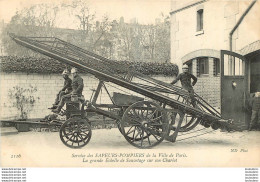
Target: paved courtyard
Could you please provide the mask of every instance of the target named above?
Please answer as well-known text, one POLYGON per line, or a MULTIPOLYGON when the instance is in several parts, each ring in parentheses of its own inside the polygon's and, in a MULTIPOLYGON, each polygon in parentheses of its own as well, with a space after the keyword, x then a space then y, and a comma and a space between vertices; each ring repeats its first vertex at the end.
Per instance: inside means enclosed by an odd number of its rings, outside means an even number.
POLYGON ((121 134, 116 127, 111 129, 105 129, 93 130, 91 139, 88 145, 80 149, 72 149, 65 146, 61 141, 59 137, 59 132, 26 132, 13 135, 1 136, 1 166, 17 166, 35 167, 39 166, 44 167, 95 167, 99 166, 104 167, 119 166, 128 167, 126 166, 141 167, 200 167, 247 167, 260 166, 260 131, 229 132, 222 132, 218 130, 207 134, 173 143, 164 141, 159 145, 151 149, 138 149, 129 144, 121 134), (152 159, 148 164, 147 159, 152 159), (141 159, 144 159, 143 163, 141 159))

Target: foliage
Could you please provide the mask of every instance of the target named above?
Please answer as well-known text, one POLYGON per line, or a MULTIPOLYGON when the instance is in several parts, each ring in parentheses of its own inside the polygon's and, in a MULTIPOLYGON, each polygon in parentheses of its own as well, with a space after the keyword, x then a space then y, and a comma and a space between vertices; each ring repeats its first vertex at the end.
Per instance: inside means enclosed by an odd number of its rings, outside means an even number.
POLYGON ((53 29, 56 23, 56 17, 58 10, 59 12, 59 7, 54 5, 44 4, 38 4, 28 7, 16 12, 16 13, 12 18, 9 24, 7 24, 3 29, 2 36, 2 42, 5 47, 5 51, 9 55, 17 55, 39 57, 43 57, 43 56, 32 51, 31 50, 18 45, 9 37, 8 33, 12 33, 16 34, 20 36, 35 36, 33 37, 42 36, 55 36, 53 29))
POLYGON ((36 101, 39 100, 39 97, 35 98, 33 95, 36 91, 37 93, 37 88, 32 86, 31 86, 28 88, 23 88, 19 86, 16 86, 12 88, 14 89, 9 89, 8 94, 9 99, 14 101, 11 103, 13 107, 16 107, 20 113, 20 119, 23 120, 28 118, 28 114, 32 109, 33 108, 36 101))
POLYGON ((151 61, 164 63, 170 61, 170 27, 169 16, 161 15, 160 20, 156 24, 144 25, 136 23, 129 24, 120 22, 117 26, 117 38, 119 42, 120 42, 118 46, 121 53, 119 56, 121 60, 140 61, 151 61))
POLYGON ((45 57, 13 42, 8 35, 8 33, 13 33, 20 36, 39 37, 50 37, 54 36, 69 42, 75 45, 96 53, 106 58, 125 61, 156 62, 160 62, 162 63, 170 61, 170 27, 169 16, 162 15, 155 24, 145 25, 138 24, 137 22, 131 23, 125 23, 123 17, 118 20, 112 20, 105 14, 101 20, 97 20, 96 14, 85 0, 74 0, 53 4, 36 4, 16 12, 16 15, 13 16, 10 23, 4 26, 2 35, 1 36, 6 54, 11 55, 31 57, 45 57), (70 16, 65 18, 69 21, 63 23, 67 26, 73 24, 73 28, 77 27, 78 30, 56 28, 60 24, 59 18, 64 20, 63 16, 66 14, 70 16))
POLYGON ((0 67, 1 71, 8 72, 17 72, 36 73, 60 73, 66 68, 66 64, 62 64, 56 60, 55 60, 48 58, 41 58, 27 57, 7 56, 2 56, 4 57, 0 57, 0 67))
POLYGON ((80 31, 81 29, 84 34, 85 39, 89 34, 90 32, 93 28, 93 26, 95 18, 95 12, 93 12, 86 1, 80 0, 72 0, 74 1, 63 3, 62 3, 61 7, 66 10, 69 14, 70 15, 75 17, 77 22, 78 28, 80 31))
MULTIPOLYGON (((61 73, 66 67, 66 65, 61 63, 56 60, 48 58, 40 58, 24 57, 4 56, 0 58, 0 67, 1 71, 8 72, 15 72, 38 73, 61 73)), ((125 73, 124 69, 120 68, 133 68, 137 71, 147 75, 178 75, 178 69, 177 65, 169 63, 140 62, 119 61, 110 60, 107 64, 112 65, 116 65, 116 73, 125 73)), ((97 67, 101 65, 96 62, 89 60, 85 60, 83 61, 91 67, 97 67)))

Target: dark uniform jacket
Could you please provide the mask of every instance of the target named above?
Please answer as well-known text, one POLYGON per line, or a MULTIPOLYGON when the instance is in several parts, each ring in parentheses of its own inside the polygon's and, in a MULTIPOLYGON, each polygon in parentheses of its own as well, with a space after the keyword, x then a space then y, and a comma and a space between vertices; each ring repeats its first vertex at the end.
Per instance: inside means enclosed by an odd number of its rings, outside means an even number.
POLYGON ((65 91, 67 88, 70 93, 72 90, 72 81, 68 76, 66 79, 65 77, 64 83, 64 87, 63 85, 62 91, 65 91))
POLYGON ((252 99, 251 97, 249 104, 252 109, 252 110, 257 111, 259 111, 260 109, 260 97, 253 97, 252 99))
POLYGON ((83 80, 79 75, 77 75, 73 78, 72 83, 73 94, 78 94, 76 95, 80 96, 82 95, 83 87, 84 87, 83 80))
POLYGON ((191 87, 194 86, 196 84, 197 80, 197 79, 193 74, 187 72, 181 73, 176 77, 176 79, 171 82, 171 84, 175 84, 179 79, 181 82, 182 87, 187 90, 194 89, 191 87), (192 86, 191 84, 191 79, 193 79, 192 86))

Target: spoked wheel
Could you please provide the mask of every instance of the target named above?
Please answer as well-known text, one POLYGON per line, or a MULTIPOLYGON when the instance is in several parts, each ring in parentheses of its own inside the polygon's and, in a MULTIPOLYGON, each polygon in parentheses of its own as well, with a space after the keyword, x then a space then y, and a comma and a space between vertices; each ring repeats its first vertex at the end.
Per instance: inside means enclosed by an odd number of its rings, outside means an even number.
POLYGON ((166 115, 163 109, 159 105, 149 101, 141 101, 134 104, 128 107, 124 113, 121 123, 121 127, 122 133, 128 142, 132 145, 139 148, 150 148, 155 146, 162 142, 167 132, 168 126, 166 119, 166 115))
MULTIPOLYGON (((122 135, 124 135, 122 131, 121 120, 116 120, 116 123, 119 130, 122 135)), ((141 137, 136 137, 135 140, 138 141, 142 139, 141 137)), ((145 139, 151 134, 148 135, 143 137, 143 139, 145 139)), ((131 141, 133 138, 132 136, 128 136, 131 141)), ((125 108, 124 111, 126 110, 125 108)))
MULTIPOLYGON (((122 128, 121 121, 122 120, 118 120, 116 121, 117 125, 117 126, 121 134, 124 135, 122 128)), ((145 139, 149 136, 151 135, 149 134, 145 136, 143 136, 143 138, 139 136, 135 137, 135 141, 138 141, 142 139, 145 139)), ((133 140, 134 138, 134 136, 126 136, 130 139, 128 140, 133 140)))
POLYGON ((61 126, 59 133, 60 131, 60 137, 62 142, 67 146, 71 148, 80 148, 86 145, 87 145, 91 138, 92 133, 90 124, 88 122, 86 119, 83 119, 78 117, 74 117, 69 119, 61 126))

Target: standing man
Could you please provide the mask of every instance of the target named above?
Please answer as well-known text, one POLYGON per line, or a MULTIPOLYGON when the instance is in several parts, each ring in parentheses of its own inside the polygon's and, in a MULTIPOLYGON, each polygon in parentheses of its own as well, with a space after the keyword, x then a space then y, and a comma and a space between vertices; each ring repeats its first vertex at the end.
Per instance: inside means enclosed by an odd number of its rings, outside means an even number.
POLYGON ((249 131, 250 131, 258 124, 259 126, 260 122, 260 92, 256 92, 253 96, 253 97, 250 101, 249 105, 250 105, 252 109, 251 122, 250 120, 249 131))
POLYGON ((77 68, 72 68, 71 70, 72 78, 73 76, 72 83, 72 92, 68 94, 62 96, 57 108, 53 110, 53 112, 58 113, 62 110, 61 109, 64 105, 66 100, 70 100, 72 95, 82 96, 83 86, 84 88, 83 79, 78 75, 78 71, 77 68))
POLYGON ((48 109, 54 109, 56 108, 58 104, 61 99, 62 96, 71 92, 72 90, 72 85, 71 87, 72 81, 69 77, 69 71, 66 69, 65 69, 62 74, 62 75, 64 79, 64 85, 62 89, 61 89, 57 95, 54 103, 52 107, 48 109))
POLYGON ((182 88, 188 91, 189 93, 189 95, 191 99, 191 105, 192 103, 193 107, 195 107, 195 103, 194 92, 193 86, 196 84, 197 80, 197 78, 192 74, 188 72, 188 67, 187 65, 183 65, 182 69, 183 71, 183 73, 180 73, 176 78, 176 79, 171 82, 171 84, 175 84, 179 79, 181 82, 182 88), (191 84, 191 80, 192 78, 193 82, 191 84))

